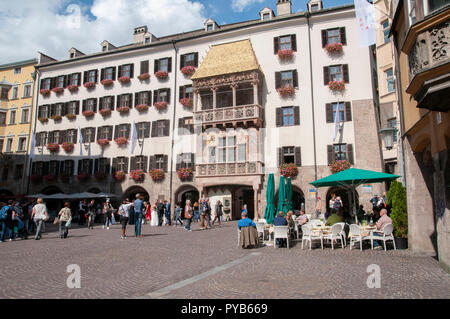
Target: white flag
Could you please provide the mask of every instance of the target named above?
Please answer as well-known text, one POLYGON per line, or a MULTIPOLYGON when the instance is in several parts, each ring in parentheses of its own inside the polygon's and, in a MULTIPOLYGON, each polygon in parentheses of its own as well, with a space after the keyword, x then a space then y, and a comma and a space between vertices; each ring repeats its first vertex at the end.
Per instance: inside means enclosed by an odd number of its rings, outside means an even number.
POLYGON ((339 103, 337 103, 336 106, 336 110, 334 112, 335 116, 334 125, 334 130, 333 141, 335 141, 339 127, 339 120, 340 114, 339 107, 339 103))
POLYGON ((79 142, 80 146, 80 156, 84 155, 82 153, 82 152, 83 136, 82 136, 80 127, 78 127, 79 142))
POLYGON ((376 31, 375 12, 374 5, 370 3, 366 0, 354 0, 356 13, 356 18, 358 27, 359 43, 359 47, 366 47, 372 45, 376 43, 376 31))
POLYGON ((136 145, 137 137, 137 131, 134 120, 133 122, 131 132, 131 138, 130 145, 130 149, 129 149, 131 154, 135 153, 134 152, 134 149, 136 145))
POLYGON ((35 133, 34 131, 31 137, 30 152, 30 159, 34 159, 35 158, 35 154, 34 153, 36 141, 35 138, 35 133))

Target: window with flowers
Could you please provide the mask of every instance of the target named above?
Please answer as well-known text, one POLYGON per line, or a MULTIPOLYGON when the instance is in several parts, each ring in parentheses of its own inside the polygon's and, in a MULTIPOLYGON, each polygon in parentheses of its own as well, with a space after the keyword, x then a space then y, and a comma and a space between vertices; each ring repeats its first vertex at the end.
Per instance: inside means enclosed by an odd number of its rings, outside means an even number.
POLYGON ((80 82, 80 78, 81 74, 79 73, 74 73, 69 76, 69 85, 78 86, 79 86, 81 81, 80 82))
POLYGON ((133 64, 127 64, 119 67, 119 77, 125 77, 132 78, 133 76, 132 72, 133 66, 133 64))
POLYGON ((345 160, 349 162, 350 164, 354 164, 353 144, 352 146, 352 144, 338 143, 338 144, 327 145, 328 160, 328 164, 330 165, 334 163, 336 161, 341 161, 345 160))

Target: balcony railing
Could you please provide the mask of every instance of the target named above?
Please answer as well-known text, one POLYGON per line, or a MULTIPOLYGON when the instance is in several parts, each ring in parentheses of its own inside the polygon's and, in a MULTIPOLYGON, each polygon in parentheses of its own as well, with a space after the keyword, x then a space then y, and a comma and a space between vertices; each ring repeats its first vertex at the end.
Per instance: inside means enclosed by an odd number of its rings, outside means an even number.
POLYGON ((251 105, 247 105, 230 107, 219 108, 200 111, 194 113, 194 123, 197 124, 209 125, 223 123, 232 123, 253 121, 257 125, 261 125, 263 117, 262 106, 255 104, 251 105))
POLYGON ((227 163, 205 164, 200 164, 196 165, 196 177, 201 177, 224 176, 231 176, 235 175, 239 176, 244 175, 254 175, 263 174, 263 166, 261 162, 244 162, 240 163, 227 163))

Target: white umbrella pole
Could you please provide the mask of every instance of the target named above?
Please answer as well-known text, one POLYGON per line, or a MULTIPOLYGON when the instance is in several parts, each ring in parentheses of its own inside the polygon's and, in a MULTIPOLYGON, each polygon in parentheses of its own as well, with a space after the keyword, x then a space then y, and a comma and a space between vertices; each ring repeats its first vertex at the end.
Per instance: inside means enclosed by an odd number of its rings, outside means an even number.
POLYGON ((352 186, 353 200, 353 209, 355 217, 356 223, 357 224, 358 224, 358 220, 357 215, 356 206, 355 189, 354 185, 353 184, 352 182, 352 186))

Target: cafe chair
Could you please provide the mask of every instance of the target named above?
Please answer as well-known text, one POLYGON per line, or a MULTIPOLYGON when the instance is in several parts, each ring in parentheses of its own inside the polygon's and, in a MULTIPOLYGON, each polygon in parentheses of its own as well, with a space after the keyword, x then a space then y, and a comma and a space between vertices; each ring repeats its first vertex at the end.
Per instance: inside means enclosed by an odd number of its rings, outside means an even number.
POLYGON ((303 250, 303 245, 306 240, 310 241, 309 242, 309 248, 311 251, 311 246, 312 240, 316 240, 320 238, 322 250, 323 248, 323 239, 322 235, 316 236, 313 234, 309 225, 302 225, 302 227, 301 227, 303 235, 302 236, 302 248, 303 250))
MULTIPOLYGON (((362 233, 361 229, 358 225, 354 224, 351 224, 350 227, 350 235, 351 233, 350 240, 350 249, 351 251, 352 247, 354 244, 359 242, 360 244, 360 249, 362 252, 362 244, 364 240, 370 240, 372 245, 373 244, 371 236, 363 236, 362 233)), ((372 246, 372 250, 373 248, 373 246, 372 246)))
POLYGON ((395 251, 396 249, 395 240, 393 235, 393 231, 394 229, 393 224, 389 223, 389 224, 384 225, 382 230, 380 231, 375 231, 381 235, 383 235, 382 237, 374 236, 373 239, 376 240, 382 240, 384 244, 384 249, 386 252, 386 242, 390 240, 392 240, 394 248, 395 251))
POLYGON ((265 231, 264 224, 265 226, 264 222, 256 222, 255 225, 256 223, 256 227, 258 235, 258 236, 262 235, 262 239, 264 242, 265 236, 265 231))
POLYGON ((266 224, 267 223, 266 219, 262 218, 261 217, 258 221, 258 222, 266 224))
POLYGON ((323 239, 332 241, 331 242, 332 250, 334 250, 334 240, 338 240, 339 239, 341 243, 342 249, 344 249, 344 247, 341 234, 342 229, 342 225, 339 224, 341 223, 336 223, 338 224, 334 224, 331 228, 331 233, 323 235, 323 239))
POLYGON ((240 246, 240 238, 241 230, 238 229, 238 246, 240 246))
POLYGON ((340 234, 342 236, 344 243, 344 248, 346 245, 346 236, 345 227, 346 223, 345 222, 341 222, 339 223, 335 223, 342 226, 342 228, 340 234))
POLYGON ((273 231, 274 237, 274 248, 276 248, 276 239, 286 239, 287 241, 287 248, 289 248, 289 226, 274 226, 274 233, 273 231))

